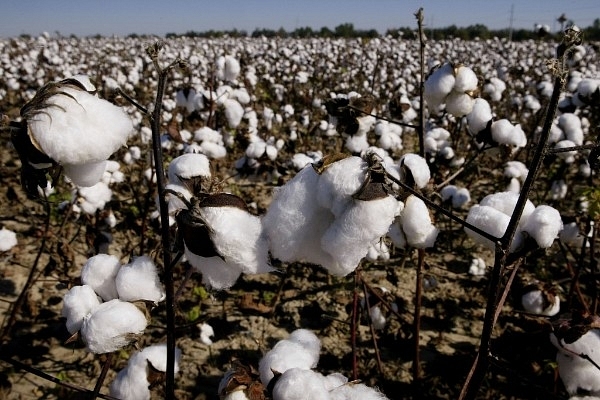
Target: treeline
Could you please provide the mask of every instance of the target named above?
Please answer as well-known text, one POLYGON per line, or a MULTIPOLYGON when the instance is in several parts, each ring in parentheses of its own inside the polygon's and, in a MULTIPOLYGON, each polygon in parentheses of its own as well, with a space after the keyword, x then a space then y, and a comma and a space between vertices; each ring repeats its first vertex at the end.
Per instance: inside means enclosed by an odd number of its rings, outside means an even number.
MULTIPOLYGON (((327 27, 316 29, 309 27, 301 27, 288 32, 283 27, 277 30, 262 28, 256 29, 250 34, 244 30, 227 30, 189 31, 183 34, 173 33, 167 33, 166 38, 181 37, 217 38, 226 36, 231 37, 263 37, 272 38, 276 37, 305 38, 319 37, 324 38, 373 38, 381 36, 376 29, 363 30, 356 29, 352 23, 345 23, 336 26, 333 30, 327 27)), ((464 27, 453 25, 447 27, 430 29, 426 28, 425 33, 429 39, 457 38, 465 40, 482 39, 489 39, 494 37, 507 38, 518 41, 533 39, 551 38, 557 34, 543 29, 512 29, 491 30, 482 24, 477 24, 464 27)), ((600 41, 600 18, 596 18, 590 27, 580 27, 584 34, 584 41, 600 41)), ((416 28, 401 27, 403 28, 388 29, 383 35, 411 39, 416 37, 416 28)), ((567 22, 564 26, 569 26, 572 22, 567 22)))

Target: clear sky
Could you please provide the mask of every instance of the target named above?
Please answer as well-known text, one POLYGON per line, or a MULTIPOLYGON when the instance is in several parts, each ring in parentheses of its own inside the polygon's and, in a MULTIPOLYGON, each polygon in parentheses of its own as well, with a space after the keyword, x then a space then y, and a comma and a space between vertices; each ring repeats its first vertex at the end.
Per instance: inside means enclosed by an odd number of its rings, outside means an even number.
POLYGON ((10 37, 25 34, 37 35, 43 32, 82 35, 126 35, 131 33, 163 35, 168 32, 183 33, 192 30, 196 31, 236 29, 251 32, 257 28, 278 29, 282 27, 287 31, 306 26, 316 29, 326 26, 332 29, 342 23, 352 23, 356 29, 376 29, 381 32, 394 27, 416 27, 415 12, 420 7, 424 8, 425 22, 428 27, 445 27, 453 24, 461 27, 481 23, 492 29, 509 28, 513 6, 513 27, 531 29, 535 23, 547 24, 554 30, 560 28, 555 19, 563 13, 581 27, 587 27, 600 17, 600 0, 381 0, 194 0, 80 0, 76 1, 58 0, 3 0, 0 6, 0 37, 10 37))

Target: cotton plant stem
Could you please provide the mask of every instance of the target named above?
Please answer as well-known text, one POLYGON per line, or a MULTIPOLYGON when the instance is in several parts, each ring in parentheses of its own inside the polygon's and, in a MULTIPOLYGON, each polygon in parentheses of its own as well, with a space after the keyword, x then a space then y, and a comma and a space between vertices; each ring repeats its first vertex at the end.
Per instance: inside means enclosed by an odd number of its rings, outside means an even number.
POLYGON ((419 45, 420 68, 419 89, 419 125, 417 129, 419 141, 419 154, 421 157, 425 157, 424 137, 425 121, 424 102, 424 98, 423 94, 424 90, 425 74, 425 58, 426 38, 423 27, 424 15, 422 6, 415 14, 418 23, 419 45))
POLYGON ((175 382, 175 311, 173 269, 171 258, 171 243, 168 207, 165 196, 166 183, 160 135, 162 103, 168 75, 173 68, 182 62, 178 59, 162 70, 158 62, 159 45, 156 44, 154 53, 148 52, 159 74, 155 104, 151 117, 152 145, 157 184, 161 222, 161 231, 163 254, 164 281, 166 297, 167 355, 165 392, 165 400, 175 400, 175 382))
POLYGON ((372 321, 370 317, 370 311, 371 307, 370 303, 369 298, 368 288, 363 279, 361 279, 363 286, 363 292, 365 300, 365 308, 369 317, 369 323, 371 334, 377 362, 379 372, 383 375, 384 373, 383 366, 381 358, 377 341, 377 337, 375 328, 372 321))
POLYGON ((354 284, 352 309, 351 328, 351 337, 352 359, 352 379, 357 381, 358 377, 358 372, 357 349, 357 339, 358 323, 357 319, 358 309, 358 285, 360 278, 360 274, 357 268, 354 277, 354 284))
POLYGON ((414 357, 412 366, 413 380, 413 384, 418 385, 420 378, 420 373, 421 369, 420 362, 420 327, 423 284, 423 269, 425 257, 425 249, 418 249, 418 259, 416 277, 415 304, 413 323, 413 330, 414 340, 413 349, 414 357))
POLYGON ((492 336, 499 304, 499 295, 502 289, 502 279, 505 271, 508 254, 527 200, 540 169, 546 151, 546 147, 562 87, 562 76, 555 77, 553 92, 549 104, 545 121, 529 170, 507 228, 503 237, 496 243, 495 258, 494 266, 490 277, 489 290, 478 356, 475 360, 472 368, 472 372, 464 383, 459 400, 474 399, 483 381, 489 365, 489 357, 492 336))
POLYGON ((100 391, 104 382, 108 371, 112 363, 114 353, 108 353, 105 361, 100 375, 97 380, 96 384, 91 395, 91 400, 95 400, 98 396, 100 393, 100 391))

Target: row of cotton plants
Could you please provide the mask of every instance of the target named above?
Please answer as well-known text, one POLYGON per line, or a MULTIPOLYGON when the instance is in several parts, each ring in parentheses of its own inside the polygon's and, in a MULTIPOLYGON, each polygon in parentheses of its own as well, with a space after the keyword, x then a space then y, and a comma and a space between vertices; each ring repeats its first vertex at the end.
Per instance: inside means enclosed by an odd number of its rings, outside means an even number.
MULTIPOLYGON (((540 134, 544 107, 552 91, 553 76, 538 61, 553 57, 554 44, 545 42, 511 43, 497 39, 467 43, 457 40, 438 41, 427 48, 429 73, 424 86, 426 120, 423 157, 416 154, 419 76, 418 43, 385 37, 364 42, 356 40, 226 39, 200 41, 184 38, 165 43, 160 57, 169 60, 179 57, 188 61, 188 71, 174 73, 160 114, 164 123, 160 147, 169 160, 167 192, 170 224, 180 239, 178 250, 208 288, 222 291, 234 286, 241 274, 282 273, 272 266, 274 260, 287 264, 301 262, 319 265, 332 275, 342 277, 354 272, 365 258, 372 261, 389 259, 390 251, 433 248, 442 227, 429 207, 433 203, 464 216, 470 225, 499 239, 504 234, 527 174, 527 154, 540 134), (278 185, 264 210, 249 210, 249 200, 221 189, 217 181, 233 174, 235 183, 244 179, 278 185), (458 174, 451 185, 445 179, 466 166, 472 157, 487 157, 496 189, 492 194, 458 174)), ((61 208, 92 215, 102 212, 114 197, 110 185, 128 183, 122 170, 136 166, 144 169, 146 184, 152 188, 155 170, 144 153, 149 152, 150 130, 145 126, 145 111, 152 111, 156 73, 141 49, 141 40, 52 38, 46 34, 36 38, 1 41, 0 70, 6 78, 0 85, 0 101, 8 107, 25 103, 12 125, 14 146, 23 165, 22 183, 30 196, 50 196, 55 189, 74 194, 61 208), (122 108, 114 104, 117 89, 139 104, 117 99, 122 108), (48 179, 61 169, 66 180, 48 179)), ((591 143, 598 121, 597 56, 592 48, 580 45, 568 57, 569 72, 550 136, 549 148, 557 150, 551 189, 534 204, 527 202, 512 248, 515 253, 550 248, 563 229, 562 211, 572 217, 577 211, 559 206, 569 195, 582 213, 589 204, 568 188, 594 175, 586 154, 571 148, 591 143)), ((87 349, 95 354, 116 351, 145 330, 147 319, 131 302, 138 300, 161 301, 163 294, 153 262, 143 256, 124 266, 113 259, 95 277, 92 257, 81 273, 82 286, 75 286, 65 295, 63 312, 70 333, 80 332, 87 349), (147 281, 150 286, 134 296, 127 291, 147 281), (119 315, 129 312, 126 325, 119 315)), ((268 387, 267 373, 272 370, 282 374, 272 390, 273 399, 293 399, 308 386, 322 391, 313 398, 358 398, 349 392, 361 387, 340 376, 323 376, 312 370, 317 364, 313 353, 309 363, 289 372, 286 367, 261 367, 261 382, 268 387)), ((539 315, 555 315, 560 311, 556 294, 549 305, 531 289, 523 298, 522 308, 539 315)), ((157 367, 143 351, 131 357, 131 371, 145 371, 145 360, 157 367)), ((494 249, 494 243, 471 229, 465 231, 483 249, 494 249)), ((136 398, 127 383, 114 383, 114 393, 125 398, 136 398)), ((560 238, 567 244, 580 243, 581 229, 570 224, 570 235, 560 238)), ((597 383, 590 388, 571 383, 559 367, 569 393, 579 387, 597 394, 597 383)), ((114 229, 123 216, 111 212, 106 224, 114 229)), ((486 273, 478 260, 470 270, 475 276, 486 273)), ((589 379, 600 382, 600 370, 589 379)), ((151 216, 160 224, 158 210, 151 216)), ((375 391, 372 398, 385 398, 375 391)))

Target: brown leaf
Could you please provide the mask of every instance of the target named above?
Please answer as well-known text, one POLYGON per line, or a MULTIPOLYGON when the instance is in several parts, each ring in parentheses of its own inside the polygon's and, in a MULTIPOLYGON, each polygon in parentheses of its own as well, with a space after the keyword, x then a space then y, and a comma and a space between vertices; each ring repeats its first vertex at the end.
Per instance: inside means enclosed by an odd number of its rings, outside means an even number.
POLYGON ((257 312, 261 314, 266 314, 272 312, 272 307, 266 305, 254 299, 251 293, 244 293, 238 301, 238 307, 243 310, 248 311, 252 311, 257 312))

